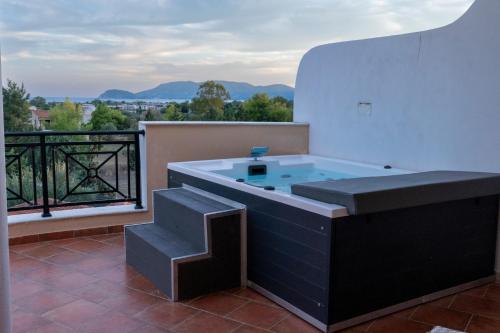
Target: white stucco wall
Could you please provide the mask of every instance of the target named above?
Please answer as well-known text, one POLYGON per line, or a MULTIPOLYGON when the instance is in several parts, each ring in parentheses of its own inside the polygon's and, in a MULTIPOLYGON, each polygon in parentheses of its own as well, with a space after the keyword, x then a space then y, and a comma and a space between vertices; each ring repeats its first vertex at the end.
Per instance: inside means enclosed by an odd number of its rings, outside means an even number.
POLYGON ((325 45, 310 50, 303 58, 297 75, 295 102, 295 120, 310 123, 310 153, 417 170, 445 169, 456 170, 500 171, 500 0, 476 0, 468 12, 456 22, 446 27, 420 33, 325 45), (359 102, 372 104, 370 114, 370 106, 360 106, 359 102))

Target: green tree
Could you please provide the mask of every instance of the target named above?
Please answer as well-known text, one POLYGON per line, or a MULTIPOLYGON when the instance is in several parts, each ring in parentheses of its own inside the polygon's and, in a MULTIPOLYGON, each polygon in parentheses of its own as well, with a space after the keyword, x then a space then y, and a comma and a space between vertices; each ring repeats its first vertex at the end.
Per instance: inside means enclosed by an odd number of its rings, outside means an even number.
POLYGON ((293 117, 292 108, 288 106, 288 101, 280 99, 270 99, 268 95, 264 93, 265 94, 256 94, 250 99, 243 103, 243 110, 241 120, 248 121, 270 121, 279 122, 292 121, 293 117))
POLYGON ((230 96, 223 85, 212 81, 206 81, 198 88, 197 96, 193 99, 191 104, 192 116, 193 120, 223 120, 224 108, 225 101, 229 100, 230 96))
POLYGON ((46 99, 40 96, 38 96, 31 99, 30 104, 40 109, 48 109, 49 107, 46 101, 46 99))
POLYGON ((223 120, 226 121, 241 121, 243 116, 243 106, 242 102, 238 101, 233 101, 224 105, 224 113, 223 120))
POLYGON ((4 115, 4 126, 6 131, 27 131, 33 129, 31 122, 31 113, 29 109, 29 95, 26 91, 23 84, 20 85, 8 79, 6 88, 2 87, 4 115))
POLYGON ((251 98, 247 100, 243 104, 243 111, 242 120, 247 121, 268 121, 269 115, 272 105, 271 101, 268 95, 264 93, 260 94, 256 94, 251 98))
POLYGON ((50 123, 49 127, 51 130, 64 131, 75 131, 81 128, 83 112, 80 107, 80 106, 73 103, 67 98, 63 103, 55 106, 49 111, 49 115, 50 123))
POLYGON ((129 128, 130 123, 128 118, 123 113, 118 110, 113 109, 109 108, 106 104, 100 103, 92 114, 89 124, 92 130, 121 130, 129 128))
POLYGON ((183 121, 185 117, 184 118, 184 114, 180 111, 180 107, 179 107, 175 104, 170 104, 165 110, 163 117, 162 115, 163 120, 170 121, 183 121))
POLYGON ((148 110, 142 113, 141 115, 141 119, 145 121, 157 121, 162 120, 162 116, 161 116, 160 112, 156 111, 157 110, 148 109, 148 110))

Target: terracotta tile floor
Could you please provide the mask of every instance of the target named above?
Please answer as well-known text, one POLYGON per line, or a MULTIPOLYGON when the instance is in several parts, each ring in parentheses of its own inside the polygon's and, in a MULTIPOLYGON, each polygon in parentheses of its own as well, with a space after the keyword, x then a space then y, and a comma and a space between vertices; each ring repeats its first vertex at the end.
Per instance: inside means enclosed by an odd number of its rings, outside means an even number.
MULTIPOLYGON (((171 303, 143 277, 124 263, 123 234, 119 233, 13 246, 10 250, 13 298, 14 332, 103 332, 107 333, 172 332, 222 333, 227 332, 296 332, 300 333, 317 332, 314 328, 250 289, 240 289, 208 295, 187 302, 171 303)), ((349 329, 343 332, 397 333, 428 332, 434 326, 442 326, 471 333, 500 332, 500 284, 491 284, 408 310, 349 329)))

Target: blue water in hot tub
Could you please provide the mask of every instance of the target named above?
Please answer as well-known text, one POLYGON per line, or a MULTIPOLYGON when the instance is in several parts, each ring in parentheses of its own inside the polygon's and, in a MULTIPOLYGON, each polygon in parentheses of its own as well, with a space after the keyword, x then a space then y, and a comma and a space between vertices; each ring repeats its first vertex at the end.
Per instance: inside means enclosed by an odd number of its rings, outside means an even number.
POLYGON ((330 180, 335 180, 353 178, 358 177, 350 174, 317 168, 310 164, 305 165, 293 165, 284 167, 268 168, 268 173, 265 175, 259 175, 249 176, 247 170, 248 169, 240 170, 231 169, 227 170, 218 170, 213 172, 221 175, 235 179, 243 179, 245 183, 259 187, 272 186, 278 191, 290 193, 292 184, 330 180))

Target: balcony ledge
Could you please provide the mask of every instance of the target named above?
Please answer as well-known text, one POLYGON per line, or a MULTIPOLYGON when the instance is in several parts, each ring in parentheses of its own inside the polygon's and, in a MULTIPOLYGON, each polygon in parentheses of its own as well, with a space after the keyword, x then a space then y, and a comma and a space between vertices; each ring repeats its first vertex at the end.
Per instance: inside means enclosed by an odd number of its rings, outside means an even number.
POLYGON ((305 122, 255 122, 221 121, 149 121, 145 122, 140 120, 139 124, 143 126, 167 126, 171 125, 190 126, 200 126, 211 125, 218 126, 222 125, 227 126, 309 126, 309 124, 305 122))
POLYGON ((41 217, 41 212, 8 216, 8 224, 11 225, 22 223, 39 222, 49 222, 64 219, 79 218, 100 216, 107 215, 114 215, 130 213, 135 213, 148 212, 147 208, 139 209, 135 209, 133 204, 128 205, 113 206, 101 207, 97 207, 73 209, 55 211, 51 211, 52 217, 41 217))

